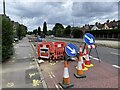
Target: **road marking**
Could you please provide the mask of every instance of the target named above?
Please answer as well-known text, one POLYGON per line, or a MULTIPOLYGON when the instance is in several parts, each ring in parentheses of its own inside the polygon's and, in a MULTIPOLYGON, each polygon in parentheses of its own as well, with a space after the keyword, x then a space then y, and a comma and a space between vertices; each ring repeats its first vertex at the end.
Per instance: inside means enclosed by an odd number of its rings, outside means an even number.
POLYGON ((55 85, 57 89, 59 89, 58 85, 55 85))
POLYGON ((112 65, 113 67, 118 68, 120 69, 120 66, 114 65, 112 65))
POLYGON ((7 83, 7 87, 14 87, 15 86, 13 82, 9 82, 11 83, 7 83))
POLYGON ((120 54, 114 52, 110 52, 111 54, 118 55, 119 57, 120 54))
POLYGON ((99 61, 101 59, 96 58, 92 56, 89 57, 95 60, 99 61))
POLYGON ((49 73, 49 77, 52 78, 52 77, 49 73))
POLYGON ((51 72, 51 74, 54 78, 56 76, 51 72))
POLYGON ((63 89, 59 84, 60 89, 63 90, 63 89))
POLYGON ((34 78, 33 83, 34 88, 35 87, 39 86, 41 82, 39 81, 41 80, 35 80, 34 78))

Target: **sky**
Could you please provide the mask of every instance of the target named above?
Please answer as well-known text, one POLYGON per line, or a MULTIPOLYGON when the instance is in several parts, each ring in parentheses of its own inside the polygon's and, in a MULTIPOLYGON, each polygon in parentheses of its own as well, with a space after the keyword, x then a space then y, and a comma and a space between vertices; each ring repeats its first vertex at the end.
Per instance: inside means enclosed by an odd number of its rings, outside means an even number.
MULTIPOLYGON (((104 3, 104 0, 100 0, 100 2, 97 1, 99 0, 43 0, 6 0, 6 15, 10 17, 11 19, 12 20, 20 23, 23 24, 28 27, 28 30, 31 31, 38 28, 40 25, 41 29, 42 29, 44 21, 46 21, 48 30, 52 29, 54 27, 55 23, 61 23, 65 27, 68 25, 81 27, 82 26, 86 24, 90 24, 94 25, 97 22, 104 23, 109 19, 110 21, 114 20, 118 20, 118 0, 106 0, 104 3)), ((0 1, 0 9, 0 14, 3 14, 3 9, 2 1, 0 1)))

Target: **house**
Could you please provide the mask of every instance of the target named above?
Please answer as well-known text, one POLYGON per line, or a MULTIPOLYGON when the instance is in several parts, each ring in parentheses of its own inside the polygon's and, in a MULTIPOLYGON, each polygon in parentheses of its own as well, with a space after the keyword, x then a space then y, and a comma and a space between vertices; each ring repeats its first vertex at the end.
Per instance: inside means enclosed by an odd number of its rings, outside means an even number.
POLYGON ((90 29, 93 30, 101 30, 95 25, 90 29))
POLYGON ((80 28, 84 34, 86 31, 90 31, 90 25, 88 24, 86 24, 80 28))
POLYGON ((102 30, 106 30, 110 29, 107 23, 104 23, 102 29, 102 30))

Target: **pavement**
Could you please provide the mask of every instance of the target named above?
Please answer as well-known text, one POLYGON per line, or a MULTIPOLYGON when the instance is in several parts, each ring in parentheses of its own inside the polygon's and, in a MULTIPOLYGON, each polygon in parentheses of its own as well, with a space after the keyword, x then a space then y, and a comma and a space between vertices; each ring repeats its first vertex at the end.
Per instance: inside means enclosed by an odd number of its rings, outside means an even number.
POLYGON ((24 37, 26 38, 22 38, 24 39, 18 42, 20 43, 16 43, 14 47, 15 51, 14 55, 7 61, 3 63, 2 64, 2 88, 43 88, 41 77, 40 78, 39 72, 37 66, 35 62, 35 57, 31 46, 29 42, 28 41, 27 37, 24 37))
MULTIPOLYGON (((118 48, 116 49, 120 48, 120 45, 119 47, 120 43, 119 41, 115 41, 111 40, 112 41, 108 40, 95 40, 95 42, 97 45, 110 47, 113 48, 118 48)), ((68 41, 77 42, 84 43, 84 40, 79 38, 80 39, 74 38, 64 38, 60 37, 56 37, 52 39, 60 40, 64 40, 68 41)))

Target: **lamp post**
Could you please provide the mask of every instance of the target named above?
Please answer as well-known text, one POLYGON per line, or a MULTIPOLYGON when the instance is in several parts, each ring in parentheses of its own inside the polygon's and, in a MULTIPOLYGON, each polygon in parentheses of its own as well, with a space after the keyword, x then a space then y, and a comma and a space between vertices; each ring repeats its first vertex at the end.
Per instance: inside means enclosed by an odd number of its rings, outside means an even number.
POLYGON ((3 13, 5 16, 5 0, 3 0, 3 13))

